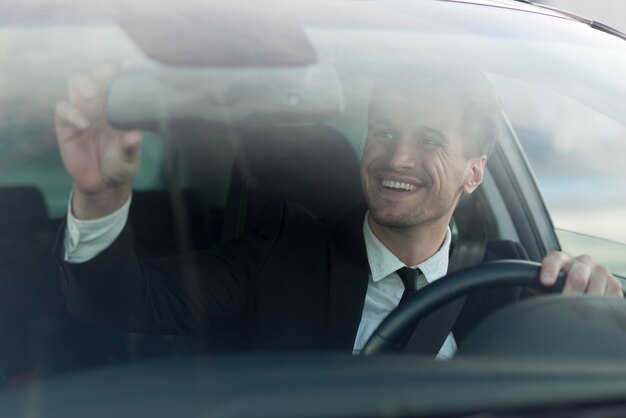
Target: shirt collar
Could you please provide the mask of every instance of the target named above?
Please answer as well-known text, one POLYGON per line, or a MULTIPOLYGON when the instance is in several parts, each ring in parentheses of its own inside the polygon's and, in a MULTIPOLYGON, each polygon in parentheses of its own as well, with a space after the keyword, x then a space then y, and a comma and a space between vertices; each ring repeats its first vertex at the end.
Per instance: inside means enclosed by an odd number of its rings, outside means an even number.
MULTIPOLYGON (((368 261, 372 278, 374 282, 379 281, 405 266, 375 235, 371 229, 368 222, 369 211, 365 217, 363 225, 363 231, 368 261)), ((423 262, 415 266, 409 266, 419 268, 430 283, 446 275, 447 274, 449 259, 449 252, 451 240, 451 233, 448 226, 444 241, 441 247, 434 255, 423 262)))

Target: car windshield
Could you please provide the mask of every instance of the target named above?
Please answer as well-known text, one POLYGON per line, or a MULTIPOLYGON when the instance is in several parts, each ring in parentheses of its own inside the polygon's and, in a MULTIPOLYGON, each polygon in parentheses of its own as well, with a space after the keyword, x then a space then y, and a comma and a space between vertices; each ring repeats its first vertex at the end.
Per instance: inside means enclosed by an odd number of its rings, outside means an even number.
MULTIPOLYGON (((365 206, 375 207, 368 187, 379 187, 391 195, 440 192, 456 209, 435 250, 446 253, 443 274, 421 268, 430 283, 446 273, 449 248, 461 248, 468 242, 510 244, 519 256, 495 256, 539 262, 552 249, 590 255, 621 279, 626 277, 626 86, 626 43, 622 38, 555 12, 516 2, 379 1, 277 2, 264 7, 248 3, 191 2, 184 8, 176 4, 83 6, 67 1, 55 5, 34 2, 14 3, 0 22, 0 258, 0 383, 8 388, 86 370, 160 358, 176 359, 246 351, 341 351, 357 355, 363 348, 368 318, 360 312, 368 282, 378 281, 371 246, 361 253, 370 260, 355 315, 350 301, 334 312, 333 264, 283 256, 285 271, 268 273, 275 254, 320 240, 342 227, 347 214, 359 213, 359 230, 364 230, 365 206), (66 133, 58 115, 82 96, 85 115, 100 113, 112 132, 141 132, 141 150, 132 185, 130 206, 119 227, 103 232, 65 218, 81 185, 68 172, 68 153, 61 150, 66 133), (455 202, 454 178, 436 177, 456 158, 477 157, 458 139, 467 137, 496 140, 478 187, 455 202), (413 177, 387 178, 367 147, 393 141, 394 156, 381 157, 405 164, 397 150, 414 145, 424 156, 413 177), (153 276, 149 284, 131 290, 99 285, 120 280, 113 251, 139 261, 136 268, 153 276), (206 256, 216 257, 228 277, 246 277, 225 292, 195 297, 207 289, 206 256), (342 315, 352 326, 319 325, 312 317, 342 315), (75 287, 79 273, 98 285, 75 287), (138 307, 153 311, 147 323, 137 316, 138 307), (317 292, 331 296, 311 302, 302 295, 317 292), (176 270, 174 281, 166 281, 159 274, 176 270), (271 250, 258 246, 259 240, 272 240, 271 250), (482 126, 485 111, 492 122, 487 129, 482 126), (275 230, 276 210, 285 217, 275 230), (381 186, 367 186, 370 173, 381 186), (242 300, 236 297, 242 288, 251 289, 242 300), (86 78, 98 81, 91 91, 86 78), (98 74, 110 71, 106 83, 98 74)), ((340 240, 325 238, 331 244, 304 250, 311 257, 335 257, 343 251, 340 240)), ((452 359, 463 340, 458 332, 451 348, 433 353, 441 360, 452 359)), ((76 162, 85 172, 101 166, 84 153, 76 162)), ((425 218, 439 209, 422 202, 425 218)), ((346 246, 360 252, 364 236, 346 246)), ((68 111, 67 119, 79 126, 81 117, 68 111)), ((403 289, 389 291, 397 306, 403 289)), ((84 131, 98 129, 98 121, 84 131)), ((123 182, 112 175, 108 182, 123 182)))

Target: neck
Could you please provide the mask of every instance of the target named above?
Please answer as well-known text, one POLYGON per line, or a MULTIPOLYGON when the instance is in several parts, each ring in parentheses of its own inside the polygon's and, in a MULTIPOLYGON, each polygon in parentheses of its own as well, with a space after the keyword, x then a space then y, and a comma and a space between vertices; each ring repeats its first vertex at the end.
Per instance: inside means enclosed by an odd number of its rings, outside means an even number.
POLYGON ((381 242, 401 261, 406 265, 410 266, 419 264, 433 256, 441 247, 445 239, 448 227, 448 223, 442 222, 426 225, 422 225, 410 228, 393 228, 378 224, 368 216, 368 222, 372 231, 381 242))

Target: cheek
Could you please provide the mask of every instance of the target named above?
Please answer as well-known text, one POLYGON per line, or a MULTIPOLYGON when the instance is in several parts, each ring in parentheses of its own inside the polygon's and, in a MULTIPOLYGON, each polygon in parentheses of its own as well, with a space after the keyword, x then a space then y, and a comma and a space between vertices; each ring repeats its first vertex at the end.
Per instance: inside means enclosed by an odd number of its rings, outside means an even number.
POLYGON ((439 153, 435 152, 431 152, 423 155, 423 166, 426 173, 430 176, 431 180, 435 185, 439 185, 446 181, 447 175, 446 167, 447 165, 445 160, 439 153))
POLYGON ((379 144, 372 142, 368 142, 364 150, 361 163, 362 171, 366 171, 369 166, 376 162, 380 161, 384 158, 385 154, 385 148, 379 144))

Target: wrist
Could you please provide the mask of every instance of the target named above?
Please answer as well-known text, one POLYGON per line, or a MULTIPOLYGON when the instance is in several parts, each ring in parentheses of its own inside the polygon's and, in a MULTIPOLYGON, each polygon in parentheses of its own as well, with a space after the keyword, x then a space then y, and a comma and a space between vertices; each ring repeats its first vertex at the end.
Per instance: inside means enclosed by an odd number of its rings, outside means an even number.
POLYGON ((125 185, 105 190, 97 193, 85 193, 78 190, 74 187, 72 195, 71 210, 72 214, 76 219, 83 220, 97 219, 109 215, 122 207, 128 200, 132 191, 132 185, 125 185))

